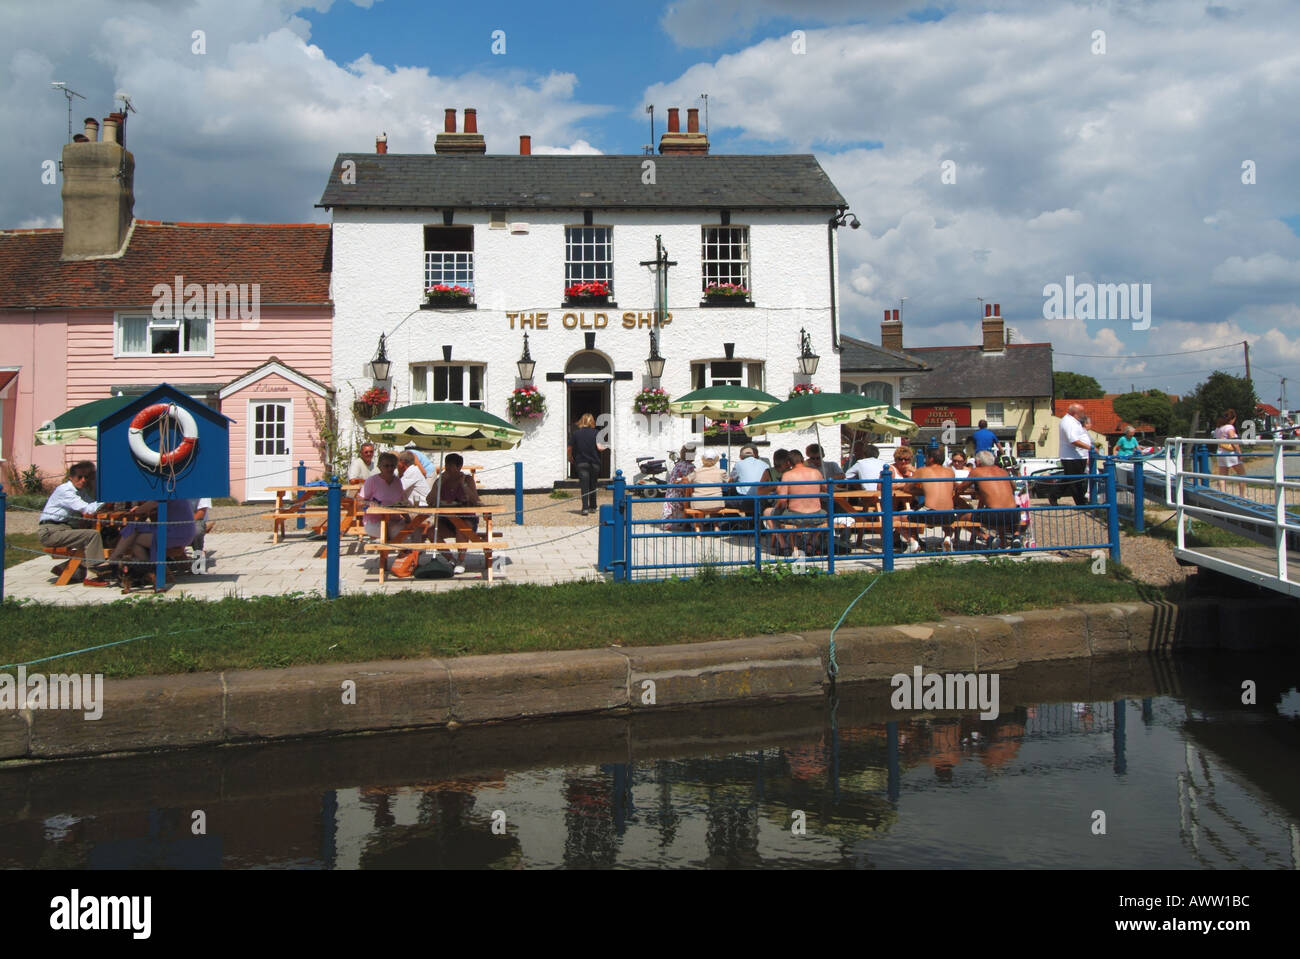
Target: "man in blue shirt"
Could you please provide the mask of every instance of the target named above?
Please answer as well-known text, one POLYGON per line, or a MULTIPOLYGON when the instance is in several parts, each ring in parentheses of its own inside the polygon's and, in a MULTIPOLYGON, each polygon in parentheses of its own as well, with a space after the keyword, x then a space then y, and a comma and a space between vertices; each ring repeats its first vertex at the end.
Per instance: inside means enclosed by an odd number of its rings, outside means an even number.
POLYGON ((751 495, 755 484, 759 483, 770 464, 757 456, 757 448, 751 445, 746 445, 740 449, 740 458, 731 472, 729 479, 738 484, 735 488, 735 497, 728 499, 726 505, 731 508, 739 509, 747 515, 752 517, 756 500, 751 495))
POLYGON ((983 450, 996 450, 997 436, 993 431, 988 429, 988 425, 986 420, 982 419, 978 423, 978 429, 973 433, 971 438, 974 443, 976 455, 983 450))

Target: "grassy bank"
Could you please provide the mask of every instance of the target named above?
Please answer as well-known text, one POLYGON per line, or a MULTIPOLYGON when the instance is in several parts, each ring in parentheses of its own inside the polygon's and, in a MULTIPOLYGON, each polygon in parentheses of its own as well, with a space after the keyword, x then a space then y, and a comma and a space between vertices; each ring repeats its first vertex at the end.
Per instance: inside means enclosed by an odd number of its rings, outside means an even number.
MULTIPOLYGON (((54 672, 94 672, 122 676, 419 657, 605 647, 610 644, 656 645, 830 628, 853 599, 872 581, 872 574, 759 576, 747 575, 632 584, 589 582, 548 586, 510 585, 433 594, 410 592, 384 596, 352 596, 329 602, 317 597, 272 597, 214 602, 151 599, 127 600, 95 608, 55 607, 7 602, 0 611, 0 665, 26 662, 63 652, 136 637, 145 637, 115 647, 59 659, 40 668, 54 672)), ((1121 566, 1104 575, 1091 575, 1089 563, 939 563, 888 574, 851 613, 845 625, 872 625, 928 621, 952 614, 989 614, 1074 603, 1136 600, 1150 590, 1131 581, 1121 566)))

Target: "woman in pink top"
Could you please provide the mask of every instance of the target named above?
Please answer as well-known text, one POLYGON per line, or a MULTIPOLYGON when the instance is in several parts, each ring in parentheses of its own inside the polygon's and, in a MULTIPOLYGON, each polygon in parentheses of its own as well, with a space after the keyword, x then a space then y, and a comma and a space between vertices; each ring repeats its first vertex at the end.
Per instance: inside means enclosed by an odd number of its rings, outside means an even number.
MULTIPOLYGON (((1245 475, 1245 467, 1240 458, 1241 450, 1240 443, 1230 442, 1239 438, 1235 429, 1236 414, 1234 409, 1229 409, 1217 419, 1213 436, 1220 440, 1217 448, 1213 472, 1222 475, 1245 475)), ((1237 488, 1237 495, 1245 496, 1245 483, 1232 484, 1237 488)), ((1226 484, 1216 480, 1221 491, 1226 491, 1226 484)))
MULTIPOLYGON (((367 535, 377 539, 380 535, 380 516, 371 517, 369 510, 370 506, 394 507, 402 503, 405 497, 405 493, 400 476, 396 474, 397 456, 391 452, 385 452, 378 455, 379 472, 365 480, 359 496, 360 501, 367 509, 364 525, 367 535)), ((389 540, 409 524, 409 516, 386 515, 389 540)))

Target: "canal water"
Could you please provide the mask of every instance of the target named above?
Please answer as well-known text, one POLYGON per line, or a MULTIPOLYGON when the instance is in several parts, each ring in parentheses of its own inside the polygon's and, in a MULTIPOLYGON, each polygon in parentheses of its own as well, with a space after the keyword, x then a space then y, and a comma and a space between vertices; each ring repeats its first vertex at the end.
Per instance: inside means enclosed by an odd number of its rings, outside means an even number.
POLYGON ((0 767, 0 866, 7 868, 658 868, 1075 868, 1300 869, 1300 658, 1215 655, 1173 658, 1145 656, 1024 667, 1001 674, 999 717, 984 722, 975 712, 919 715, 891 709, 887 682, 840 688, 835 697, 706 709, 649 708, 634 714, 175 752, 145 756, 0 767), (1245 683, 1254 683, 1254 704, 1242 703, 1245 683))

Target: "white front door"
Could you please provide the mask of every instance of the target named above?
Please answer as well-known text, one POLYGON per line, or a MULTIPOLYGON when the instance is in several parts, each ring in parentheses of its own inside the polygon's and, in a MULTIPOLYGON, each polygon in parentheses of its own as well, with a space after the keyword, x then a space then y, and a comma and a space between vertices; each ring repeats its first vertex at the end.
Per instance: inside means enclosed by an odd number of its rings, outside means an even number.
POLYGON ((292 415, 292 400, 263 401, 250 399, 247 426, 247 446, 245 495, 248 500, 271 500, 276 494, 266 491, 267 487, 294 485, 297 480, 291 444, 293 432, 292 415))

